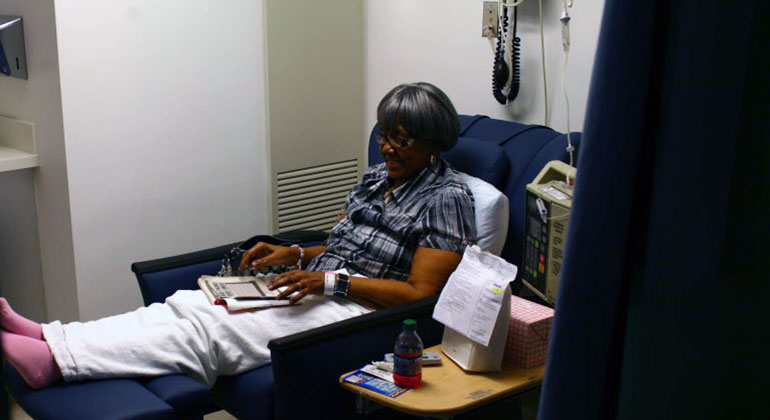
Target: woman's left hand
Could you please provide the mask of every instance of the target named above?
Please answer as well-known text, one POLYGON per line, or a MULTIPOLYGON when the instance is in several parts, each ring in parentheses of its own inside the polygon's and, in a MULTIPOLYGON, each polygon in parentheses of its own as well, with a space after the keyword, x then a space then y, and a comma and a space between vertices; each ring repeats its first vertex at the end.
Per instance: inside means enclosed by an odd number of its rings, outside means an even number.
POLYGON ((270 290, 280 287, 287 286, 285 290, 280 293, 276 298, 281 299, 292 293, 297 292, 290 300, 292 304, 297 302, 309 294, 322 295, 324 290, 324 272, 313 272, 301 270, 292 271, 280 274, 273 279, 272 283, 268 286, 270 290))

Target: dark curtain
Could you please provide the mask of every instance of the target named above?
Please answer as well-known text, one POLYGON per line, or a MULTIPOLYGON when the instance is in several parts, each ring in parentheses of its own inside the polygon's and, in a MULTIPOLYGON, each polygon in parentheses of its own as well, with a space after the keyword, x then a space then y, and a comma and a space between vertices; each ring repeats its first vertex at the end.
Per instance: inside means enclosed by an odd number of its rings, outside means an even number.
MULTIPOLYGON (((9 418, 10 412, 9 414, 10 403, 8 395, 3 384, 0 388, 0 420, 6 420, 9 418)), ((3 375, 3 368, 2 364, 0 364, 0 375, 3 375)), ((4 361, 0 361, 0 362, 4 364, 4 361)), ((1 378, 5 376, 0 376, 1 378)))
MULTIPOLYGON (((0 344, 0 420, 5 420, 9 419, 10 413, 9 414, 10 402, 9 397, 6 388, 4 379, 5 377, 4 367, 6 362, 3 356, 2 347, 0 344)), ((0 283, 0 296, 2 296, 2 286, 0 283)))
POLYGON ((9 397, 6 388, 4 379, 5 375, 4 369, 5 363, 4 357, 2 357, 2 351, 0 351, 0 420, 5 420, 9 419, 10 413, 9 414, 10 402, 9 397))
POLYGON ((770 419, 770 274, 770 148, 766 124, 770 124, 767 2, 745 1, 682 0, 669 2, 606 0, 591 86, 566 252, 538 418, 542 420, 567 419, 770 419))
POLYGON ((5 377, 4 367, 6 363, 2 353, 2 346, 0 346, 0 420, 5 420, 9 419, 10 413, 9 414, 10 402, 9 397, 6 388, 4 379, 5 377))

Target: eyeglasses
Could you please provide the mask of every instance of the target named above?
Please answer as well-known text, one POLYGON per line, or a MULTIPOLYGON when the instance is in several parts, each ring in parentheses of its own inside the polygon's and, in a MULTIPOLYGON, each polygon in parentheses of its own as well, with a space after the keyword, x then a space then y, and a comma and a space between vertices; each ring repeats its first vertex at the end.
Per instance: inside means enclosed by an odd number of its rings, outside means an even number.
POLYGON ((384 145, 386 142, 392 147, 396 149, 404 148, 412 145, 416 140, 412 138, 404 139, 390 137, 380 133, 375 136, 380 145, 384 145))

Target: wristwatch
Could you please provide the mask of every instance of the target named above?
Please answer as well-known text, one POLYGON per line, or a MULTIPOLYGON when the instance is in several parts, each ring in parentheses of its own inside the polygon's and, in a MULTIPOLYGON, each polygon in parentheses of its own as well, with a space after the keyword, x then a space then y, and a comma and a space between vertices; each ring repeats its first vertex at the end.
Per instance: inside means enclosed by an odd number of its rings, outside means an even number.
POLYGON ((349 276, 344 274, 337 274, 337 278, 334 287, 333 295, 337 296, 344 297, 348 295, 349 290, 350 286, 349 276))

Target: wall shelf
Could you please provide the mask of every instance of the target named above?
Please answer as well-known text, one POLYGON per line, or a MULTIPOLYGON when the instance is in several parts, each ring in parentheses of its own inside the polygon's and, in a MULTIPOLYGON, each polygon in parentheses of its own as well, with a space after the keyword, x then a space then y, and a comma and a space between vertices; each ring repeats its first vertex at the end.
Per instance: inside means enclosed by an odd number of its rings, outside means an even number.
POLYGON ((4 116, 0 116, 0 172, 36 167, 39 166, 39 158, 36 147, 35 126, 33 123, 23 121, 4 116))

